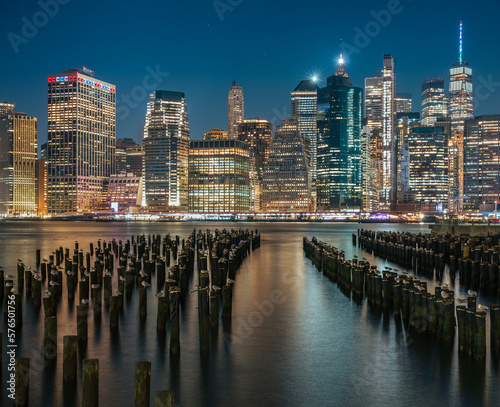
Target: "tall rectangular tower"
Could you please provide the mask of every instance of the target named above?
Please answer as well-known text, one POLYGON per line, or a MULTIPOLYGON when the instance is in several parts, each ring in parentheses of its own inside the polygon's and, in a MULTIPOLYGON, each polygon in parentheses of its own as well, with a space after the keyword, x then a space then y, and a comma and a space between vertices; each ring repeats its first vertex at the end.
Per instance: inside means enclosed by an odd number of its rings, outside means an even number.
POLYGON ((83 69, 70 69, 59 74, 47 76, 48 95, 47 118, 47 207, 49 214, 55 215, 65 213, 90 213, 101 208, 104 201, 103 183, 115 170, 116 114, 116 90, 115 85, 93 78, 93 72, 83 67, 83 69))
POLYGON ((167 91, 156 91, 150 95, 147 111, 143 144, 144 164, 143 172, 146 204, 150 210, 162 212, 167 211, 188 211, 188 157, 190 134, 185 94, 181 92, 167 91))
POLYGON ((0 213, 17 216, 35 216, 37 211, 36 184, 37 136, 37 118, 29 117, 24 113, 17 113, 13 112, 0 118, 0 213))
POLYGON ((392 56, 386 54, 383 58, 382 83, 382 172, 382 186, 380 203, 381 209, 391 210, 395 199, 395 166, 396 161, 394 125, 394 120, 395 106, 394 102, 395 94, 395 64, 392 56))
POLYGON ((241 86, 236 86, 236 82, 237 81, 233 80, 232 85, 229 91, 228 98, 228 139, 237 139, 238 123, 244 119, 244 97, 243 90, 241 86))

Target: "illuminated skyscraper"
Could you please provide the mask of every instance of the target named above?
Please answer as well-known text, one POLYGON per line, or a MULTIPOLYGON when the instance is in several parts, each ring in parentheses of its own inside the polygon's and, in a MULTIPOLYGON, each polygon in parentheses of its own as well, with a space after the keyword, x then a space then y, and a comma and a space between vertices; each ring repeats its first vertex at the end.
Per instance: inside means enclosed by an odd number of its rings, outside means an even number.
POLYGON ((464 210, 469 211, 475 211, 479 209, 482 204, 500 204, 500 115, 485 115, 483 116, 478 116, 465 122, 465 132, 463 142, 463 158, 464 168, 463 172, 464 192, 464 210))
POLYGON ((8 114, 13 113, 15 105, 12 103, 4 102, 0 102, 0 117, 4 116, 8 114))
POLYGON ((317 209, 323 211, 356 210, 361 209, 361 138, 363 90, 352 86, 350 78, 346 72, 343 59, 341 54, 336 73, 327 78, 327 86, 318 90, 317 113, 318 138, 317 167, 317 209))
POLYGON ((394 126, 395 107, 394 103, 395 93, 395 66, 393 56, 385 54, 383 58, 382 83, 382 130, 381 134, 382 138, 382 186, 380 204, 380 209, 391 210, 395 199, 396 156, 394 126))
POLYGON ((365 78, 365 118, 366 118, 368 127, 373 131, 375 130, 380 133, 382 130, 382 93, 383 95, 382 81, 382 77, 365 78))
POLYGON ((463 211, 464 189, 464 138, 462 133, 457 132, 450 136, 448 143, 448 189, 449 211, 452 213, 460 213, 463 211))
POLYGON ((150 99, 148 104, 145 129, 145 137, 143 141, 144 163, 143 172, 146 204, 151 211, 188 211, 188 155, 190 136, 190 131, 188 122, 187 105, 184 93, 168 91, 157 91, 150 94, 150 99))
POLYGON ((236 86, 236 82, 237 81, 233 80, 232 85, 229 91, 228 98, 228 135, 229 139, 236 139, 238 132, 238 124, 244 117, 244 97, 243 90, 241 86, 236 86))
POLYGON ((396 93, 396 95, 394 99, 394 106, 395 114, 400 113, 408 113, 412 112, 412 97, 411 93, 396 93))
POLYGON ((83 69, 71 69, 56 75, 49 75, 47 80, 48 90, 47 154, 48 166, 47 205, 49 214, 55 215, 67 212, 92 212, 101 208, 104 200, 103 183, 115 170, 116 94, 114 85, 95 79, 91 70, 83 69))
POLYGON ((460 34, 459 61, 454 63, 450 69, 450 80, 449 89, 450 93, 449 114, 452 125, 451 130, 453 135, 457 132, 464 134, 464 121, 473 117, 473 93, 472 70, 467 62, 463 60, 463 49, 462 26, 462 22, 460 22, 460 34))
POLYGON ((261 210, 262 196, 262 179, 264 168, 267 163, 273 136, 272 124, 266 120, 256 119, 245 119, 239 122, 237 136, 239 140, 248 143, 250 151, 250 211, 257 212, 261 210))
POLYGON ((225 131, 218 128, 213 128, 209 131, 204 133, 203 138, 203 140, 226 140, 229 138, 228 135, 228 131, 225 131))
POLYGON ((411 128, 408 137, 409 163, 409 184, 415 200, 420 203, 430 204, 431 209, 442 211, 447 207, 448 199, 448 175, 446 150, 450 132, 450 122, 438 121, 434 126, 430 127, 418 126, 411 128))
POLYGON ((296 118, 283 118, 281 126, 277 127, 271 147, 268 161, 263 173, 263 189, 262 212, 306 212, 311 210, 310 178, 305 145, 308 139, 301 136, 298 122, 296 118))
POLYGON ((235 213, 248 212, 250 208, 250 185, 249 181, 250 159, 250 153, 247 144, 237 140, 213 140, 191 141, 189 151, 189 212, 202 213, 235 213))
POLYGON ((420 119, 420 114, 417 112, 412 112, 406 113, 401 112, 396 113, 395 122, 396 131, 397 171, 396 179, 397 197, 397 203, 406 203, 409 199, 410 195, 409 174, 409 151, 408 138, 411 128, 417 126, 420 119))
POLYGON ((428 79, 422 83, 422 104, 421 108, 422 114, 422 120, 421 122, 422 126, 432 126, 436 120, 444 118, 448 116, 448 100, 445 96, 444 91, 444 80, 439 78, 437 79, 428 79))
POLYGON ((304 146, 306 153, 311 179, 311 196, 313 201, 311 210, 315 208, 316 196, 317 153, 317 92, 318 88, 315 77, 311 80, 302 80, 299 84, 291 93, 291 117, 297 119, 298 127, 300 133, 304 139, 304 146))
POLYGON ((21 113, 12 112, 0 118, 0 214, 36 216, 37 212, 36 181, 37 139, 37 119, 21 113))

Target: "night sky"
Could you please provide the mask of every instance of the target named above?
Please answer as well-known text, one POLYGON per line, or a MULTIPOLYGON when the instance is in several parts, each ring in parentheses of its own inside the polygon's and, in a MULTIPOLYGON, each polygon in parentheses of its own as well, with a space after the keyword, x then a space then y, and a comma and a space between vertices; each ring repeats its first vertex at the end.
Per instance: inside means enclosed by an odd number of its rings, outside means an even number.
POLYGON ((290 115, 290 93, 299 82, 315 73, 323 86, 327 76, 334 72, 342 38, 346 52, 346 68, 355 86, 363 87, 365 77, 379 75, 384 52, 392 54, 396 60, 397 92, 412 92, 414 109, 420 111, 420 83, 428 77, 443 77, 448 87, 448 68, 458 57, 458 27, 461 19, 464 25, 464 58, 473 68, 476 102, 475 115, 500 113, 500 57, 498 41, 500 37, 499 3, 490 1, 419 1, 415 0, 363 1, 289 1, 237 0, 90 1, 61 0, 56 11, 53 0, 49 0, 51 17, 45 18, 41 1, 11 2, 3 5, 0 20, 1 64, 0 101, 16 102, 16 110, 38 118, 40 143, 46 142, 46 76, 73 67, 85 66, 95 70, 97 78, 117 85, 117 138, 128 137, 141 141, 148 92, 156 89, 181 91, 186 94, 192 139, 200 139, 203 132, 213 127, 227 129, 227 93, 234 78, 245 92, 245 117, 258 116, 278 124, 281 117, 290 115), (27 22, 37 22, 36 32, 23 29, 27 22), (384 21, 382 26, 373 15, 381 10, 384 21), (145 78, 149 71, 157 71, 156 78, 145 78), (369 35, 360 41, 359 31, 365 33, 369 35))

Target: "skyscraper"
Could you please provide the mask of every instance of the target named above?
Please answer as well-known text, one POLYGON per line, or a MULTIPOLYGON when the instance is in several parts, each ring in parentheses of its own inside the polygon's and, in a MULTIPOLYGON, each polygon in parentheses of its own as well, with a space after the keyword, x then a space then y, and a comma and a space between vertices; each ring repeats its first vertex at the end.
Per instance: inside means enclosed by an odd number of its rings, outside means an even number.
POLYGON ((410 188, 417 202, 429 205, 431 210, 443 211, 446 207, 448 202, 448 175, 446 150, 450 132, 450 122, 436 122, 435 126, 430 127, 418 126, 411 128, 408 137, 409 163, 409 180, 410 188))
POLYGON ((272 124, 266 120, 262 120, 257 118, 253 119, 245 119, 239 122, 237 136, 239 140, 248 144, 250 151, 250 211, 257 212, 261 210, 262 196, 262 179, 264 168, 267 163, 273 136, 272 124))
POLYGON ((56 75, 49 75, 47 80, 48 90, 47 154, 48 166, 47 205, 49 214, 55 215, 67 212, 92 212, 101 208, 104 200, 103 183, 115 171, 116 113, 116 99, 115 86, 94 78, 91 72, 85 69, 71 69, 56 75))
POLYGON ((236 139, 238 132, 238 124, 244 117, 244 97, 243 90, 241 86, 236 86, 236 82, 237 81, 233 80, 232 85, 229 91, 228 98, 228 135, 229 139, 236 139))
POLYGON ((0 214, 32 216, 37 215, 36 178, 37 140, 37 119, 21 113, 12 112, 0 118, 0 214))
POLYGON ((298 129, 304 140, 308 165, 310 170, 311 186, 312 210, 314 210, 316 201, 316 185, 317 163, 317 96, 318 86, 314 77, 312 80, 302 80, 299 84, 291 93, 291 116, 297 120, 298 125, 298 129))
POLYGON ((145 136, 143 141, 144 163, 143 172, 146 204, 149 210, 162 212, 169 211, 188 211, 188 156, 190 132, 188 121, 187 106, 184 93, 159 90, 150 94, 145 123, 145 136))
POLYGON ((383 91, 382 84, 382 77, 371 77, 365 79, 365 117, 367 120, 367 125, 371 130, 375 130, 380 133, 382 130, 382 111, 383 107, 382 98, 383 91))
POLYGON ((327 86, 318 90, 317 113, 318 138, 317 167, 317 208, 322 211, 359 210, 361 206, 361 136, 363 92, 361 88, 352 86, 350 78, 346 72, 343 59, 341 54, 336 73, 327 78, 327 86))
POLYGON ((262 211, 267 212, 306 212, 311 209, 310 178, 308 163, 305 145, 308 139, 301 135, 297 118, 282 118, 282 125, 277 127, 271 148, 267 164, 264 169, 263 178, 263 188, 262 211))
POLYGON ((422 83, 422 100, 421 111, 422 120, 421 122, 422 126, 432 126, 436 120, 444 118, 448 116, 448 100, 445 96, 444 91, 444 80, 439 78, 435 79, 428 79, 422 83))
POLYGON ((396 93, 394 100, 394 106, 395 114, 400 113, 407 113, 412 112, 412 97, 411 93, 396 93))
POLYGON ((250 152, 246 143, 236 140, 221 139, 215 140, 191 141, 189 151, 189 211, 197 213, 235 213, 248 212, 250 208, 250 185, 249 181, 250 159, 250 152))
POLYGON ((460 22, 459 53, 459 60, 453 64, 450 70, 450 79, 449 90, 450 94, 449 111, 449 116, 451 119, 451 129, 453 135, 457 132, 464 134, 464 121, 473 117, 473 93, 472 70, 467 62, 463 60, 463 49, 462 22, 460 22))
POLYGON ((395 107, 394 103, 395 93, 395 66, 393 56, 385 54, 383 58, 382 83, 382 180, 382 186, 380 203, 381 209, 390 210, 395 200, 396 153, 395 149, 394 120, 395 107))
POLYGON ((4 102, 0 102, 0 117, 4 116, 8 114, 13 113, 15 105, 12 103, 4 102))
POLYGON ((465 131, 463 143, 464 167, 463 173, 464 191, 464 209, 468 211, 475 211, 479 209, 482 204, 500 204, 500 115, 485 115, 483 116, 478 116, 465 122, 465 131))
POLYGON ((449 211, 452 213, 460 213, 463 211, 464 191, 464 134, 456 132, 455 134, 451 135, 448 141, 448 193, 449 211))

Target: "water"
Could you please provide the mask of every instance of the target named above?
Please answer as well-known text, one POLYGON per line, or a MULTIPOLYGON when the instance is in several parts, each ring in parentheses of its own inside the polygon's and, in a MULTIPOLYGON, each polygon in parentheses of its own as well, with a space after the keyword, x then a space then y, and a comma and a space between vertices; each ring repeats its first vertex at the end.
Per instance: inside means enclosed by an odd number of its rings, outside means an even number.
MULTIPOLYGON (((6 274, 16 274, 15 265, 19 257, 27 265, 35 265, 35 250, 41 247, 43 259, 59 246, 72 248, 76 239, 85 251, 91 241, 129 238, 132 234, 153 233, 187 236, 193 229, 256 228, 261 232, 262 244, 243 264, 235 278, 232 324, 221 324, 212 338, 210 357, 202 359, 199 353, 196 293, 187 297, 181 309, 181 355, 178 362, 169 359, 168 336, 162 337, 156 333, 156 299, 153 292, 148 292, 148 316, 145 324, 140 324, 137 290, 126 305, 117 338, 110 334, 107 310, 103 312, 102 320, 97 324, 89 313, 89 339, 86 352, 78 358, 98 358, 100 365, 100 406, 133 406, 135 361, 147 360, 152 362, 151 395, 160 390, 175 390, 176 404, 186 406, 347 406, 425 405, 430 406, 485 405, 498 406, 500 402, 500 366, 488 357, 484 364, 457 357, 457 337, 451 350, 424 338, 408 335, 392 315, 373 314, 364 300, 360 305, 344 296, 334 284, 322 276, 303 255, 302 238, 314 236, 344 250, 348 259, 356 255, 382 267, 392 264, 368 255, 352 245, 351 236, 360 225, 351 223, 119 223, 67 222, 2 222, 0 226, 0 264, 6 268, 6 274)), ((43 336, 43 314, 34 310, 30 301, 23 303, 24 320, 22 329, 17 332, 18 357, 31 357, 30 406, 76 406, 81 404, 81 363, 76 389, 62 389, 62 336, 76 334, 75 304, 68 304, 65 290, 58 311, 58 359, 48 365, 41 355, 43 336)), ((361 225, 370 229, 428 232, 427 225, 361 225)), ((0 397, 6 406, 12 404, 6 397, 7 363, 4 349, 0 397)), ((481 295, 478 302, 488 305, 499 300, 481 295)), ((465 296, 465 290, 456 285, 457 296, 465 296)), ((3 318, 4 346, 6 342, 6 322, 3 318)), ((435 283, 424 278, 432 291, 435 283)), ((112 288, 116 290, 116 275, 112 288)))

